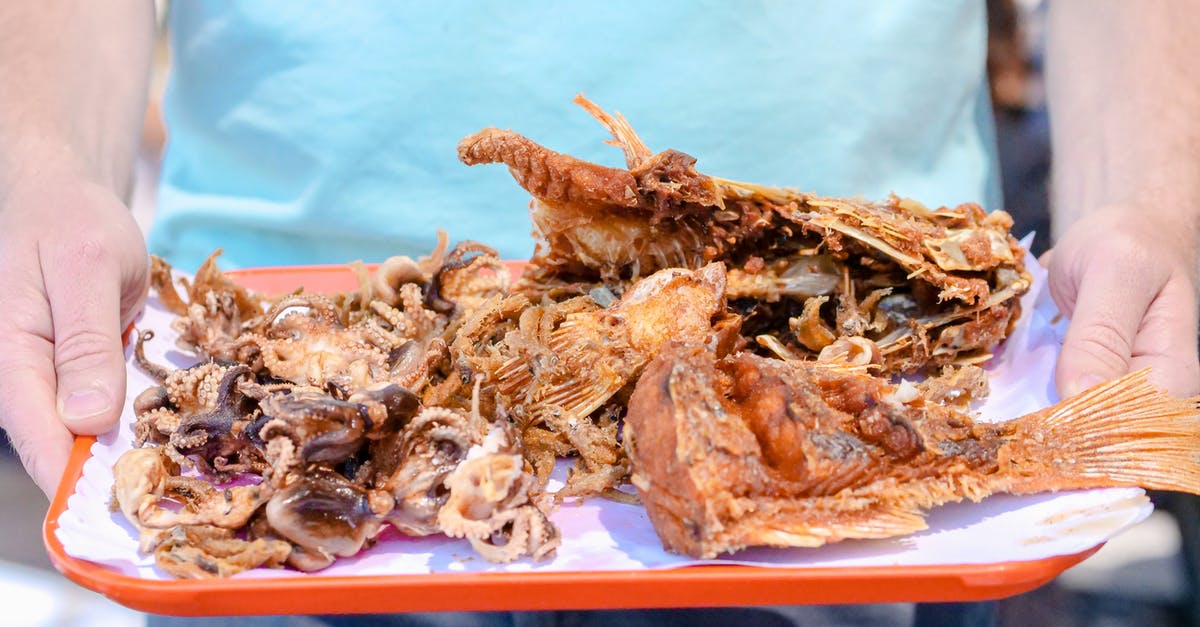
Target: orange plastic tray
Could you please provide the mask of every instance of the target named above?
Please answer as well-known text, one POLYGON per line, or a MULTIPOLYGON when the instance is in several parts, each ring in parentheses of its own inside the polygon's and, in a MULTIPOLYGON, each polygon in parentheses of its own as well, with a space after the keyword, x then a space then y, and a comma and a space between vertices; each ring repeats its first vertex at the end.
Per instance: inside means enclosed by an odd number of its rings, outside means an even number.
MULTIPOLYGON (((43 525, 43 538, 53 564, 68 578, 127 607, 156 614, 197 616, 336 613, 641 608, 911 602, 979 601, 1011 596, 1037 588, 1094 553, 1101 545, 1075 554, 1036 560, 985 564, 836 568, 775 568, 729 565, 710 565, 671 569, 618 571, 440 574, 381 576, 324 576, 319 573, 289 578, 161 581, 125 576, 105 566, 68 556, 54 533, 95 439, 80 436, 43 525)), ((347 291, 356 285, 354 273, 342 265, 240 270, 229 274, 249 288, 269 293, 286 292, 298 285, 315 292, 347 291)))

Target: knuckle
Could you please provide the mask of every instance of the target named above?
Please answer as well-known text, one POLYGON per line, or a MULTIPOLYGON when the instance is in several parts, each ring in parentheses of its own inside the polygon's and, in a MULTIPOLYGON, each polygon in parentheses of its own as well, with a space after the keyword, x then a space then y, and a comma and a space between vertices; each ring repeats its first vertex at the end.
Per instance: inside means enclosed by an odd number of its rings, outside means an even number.
POLYGON ((62 251, 63 256, 74 264, 80 264, 95 267, 106 264, 112 257, 111 247, 103 240, 94 236, 89 236, 80 238, 65 245, 62 251))
POLYGON ((83 232, 67 233, 59 237, 49 248, 49 260, 52 271, 69 273, 72 280, 77 280, 81 277, 93 275, 113 266, 117 259, 114 246, 107 235, 101 231, 95 232, 83 232))
POLYGON ((1111 325, 1101 322, 1096 322, 1083 329, 1079 336, 1074 340, 1074 350, 1088 360, 1102 365, 1114 372, 1124 372, 1128 364, 1132 350, 1132 343, 1121 332, 1111 325))
POLYGON ((1134 262, 1145 257, 1148 250, 1141 238, 1132 233, 1125 231, 1114 231, 1103 249, 1097 251, 1102 257, 1119 262, 1134 262))
POLYGON ((55 339, 55 369, 80 369, 92 367, 104 364, 111 360, 120 350, 120 343, 118 338, 113 335, 92 329, 80 329, 55 339))

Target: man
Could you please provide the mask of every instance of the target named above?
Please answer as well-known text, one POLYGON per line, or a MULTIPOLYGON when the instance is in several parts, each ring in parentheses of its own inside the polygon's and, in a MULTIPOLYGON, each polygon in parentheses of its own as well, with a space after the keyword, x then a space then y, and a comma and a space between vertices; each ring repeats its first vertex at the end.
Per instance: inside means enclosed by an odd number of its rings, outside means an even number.
MULTIPOLYGON (((179 2, 172 10, 176 74, 166 106, 171 139, 154 248, 185 268, 217 245, 225 245, 234 264, 335 261, 428 249, 433 228, 447 226, 456 238, 476 237, 515 257, 529 248, 519 202, 478 178, 505 174, 470 171, 453 162, 453 140, 487 124, 515 126, 537 139, 571 137, 569 96, 582 89, 604 107, 622 109, 652 146, 692 152, 709 173, 836 194, 881 195, 893 190, 931 204, 978 201, 997 206, 983 79, 983 3, 959 2, 713 4, 613 2, 585 9, 550 3, 408 5, 179 2)), ((65 2, 7 2, 0 10, 0 317, 0 420, 31 475, 48 495, 56 488, 74 434, 100 434, 116 423, 125 386, 120 337, 146 295, 146 245, 123 202, 145 99, 154 7, 148 1, 65 2)), ((1200 206, 1200 81, 1187 65, 1200 56, 1200 6, 1192 2, 1062 1, 1050 7, 1048 80, 1055 149, 1055 247, 1048 255, 1051 293, 1071 321, 1055 379, 1064 396, 1137 367, 1152 366, 1156 380, 1178 396, 1200 393, 1197 347, 1197 234, 1200 206)))

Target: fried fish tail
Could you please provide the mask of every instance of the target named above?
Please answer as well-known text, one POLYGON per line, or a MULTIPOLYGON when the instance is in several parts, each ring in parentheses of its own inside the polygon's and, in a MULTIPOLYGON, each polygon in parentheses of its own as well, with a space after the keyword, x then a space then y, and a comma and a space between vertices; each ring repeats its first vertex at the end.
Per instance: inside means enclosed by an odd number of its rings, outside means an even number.
POLYGON ((998 452, 1004 490, 1015 493, 1028 493, 1053 490, 1122 486, 1139 486, 1150 489, 1176 491, 1200 494, 1200 397, 1182 399, 1173 397, 1149 383, 1147 368, 1096 386, 1056 405, 1013 421, 1016 433, 998 452))

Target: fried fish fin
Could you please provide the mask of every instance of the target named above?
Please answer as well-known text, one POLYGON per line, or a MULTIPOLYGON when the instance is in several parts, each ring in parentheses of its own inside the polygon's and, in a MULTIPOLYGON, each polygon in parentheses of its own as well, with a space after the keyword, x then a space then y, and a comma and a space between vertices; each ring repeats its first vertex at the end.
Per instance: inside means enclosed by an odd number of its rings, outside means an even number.
POLYGON ((1016 434, 1000 451, 1002 489, 1016 493, 1117 486, 1139 486, 1150 489, 1200 493, 1200 397, 1182 399, 1173 397, 1149 383, 1149 369, 1142 369, 1115 380, 1097 385, 1057 405, 1015 420, 1016 434))
MULTIPOLYGON (((916 507, 880 502, 870 497, 852 497, 845 495, 805 499, 720 496, 697 497, 684 488, 683 493, 673 495, 670 490, 658 490, 654 497, 655 507, 647 507, 647 512, 666 550, 705 559, 755 546, 790 547, 816 547, 847 539, 878 539, 910 534, 927 529, 927 524, 922 510, 916 507)), ((684 481, 689 483, 698 478, 683 472, 684 481)), ((644 499, 648 491, 639 485, 639 493, 644 499)), ((635 475, 635 481, 646 479, 635 475)))
POLYGON ((571 380, 550 386, 544 390, 544 395, 537 400, 540 410, 559 412, 560 416, 568 422, 572 420, 585 418, 613 396, 623 387, 625 381, 597 378, 586 381, 571 380))
POLYGON ((789 547, 816 547, 847 539, 879 539, 914 533, 928 528, 922 511, 873 502, 866 507, 846 509, 844 499, 826 497, 806 500, 780 499, 777 508, 765 507, 761 514, 756 513, 739 519, 710 547, 701 550, 696 556, 711 558, 723 552, 732 552, 743 547, 758 546, 789 547))
MULTIPOLYGON (((553 410, 562 416, 582 419, 598 408, 627 384, 634 372, 628 372, 630 365, 617 355, 598 350, 596 345, 606 340, 589 325, 564 324, 550 335, 549 346, 559 360, 552 379, 531 389, 527 400, 540 410, 553 410)), ((515 388, 515 382, 528 382, 532 376, 528 369, 511 368, 503 371, 499 382, 501 390, 515 388)))
POLYGON ((594 103, 586 98, 580 93, 572 100, 575 104, 583 108, 612 133, 614 139, 605 143, 621 148, 625 155, 628 168, 632 170, 640 167, 650 161, 654 154, 636 133, 626 119, 617 111, 610 115, 594 103))

